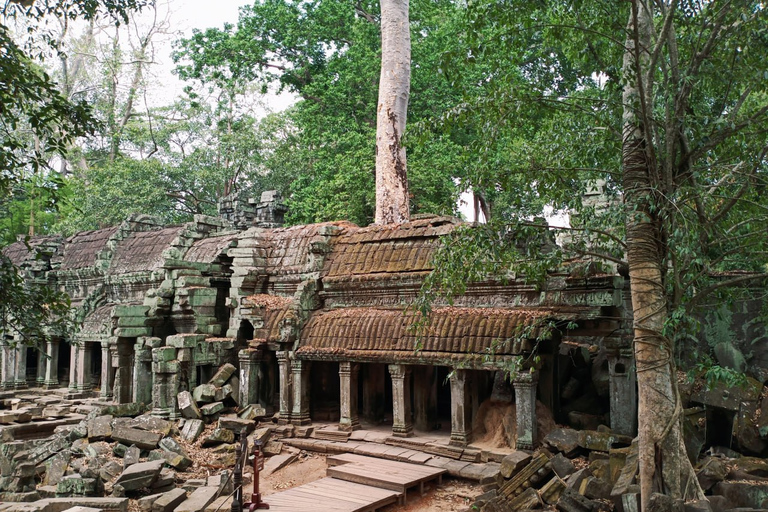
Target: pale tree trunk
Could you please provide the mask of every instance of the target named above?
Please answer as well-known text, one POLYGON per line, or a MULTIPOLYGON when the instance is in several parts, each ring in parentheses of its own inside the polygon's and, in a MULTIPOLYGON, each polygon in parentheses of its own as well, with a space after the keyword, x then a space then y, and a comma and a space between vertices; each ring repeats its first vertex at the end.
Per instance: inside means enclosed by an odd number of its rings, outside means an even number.
POLYGON ((653 73, 649 72, 650 55, 654 31, 652 5, 649 0, 633 0, 623 65, 625 80, 623 95, 623 179, 626 214, 627 252, 634 319, 634 341, 639 401, 638 410, 639 477, 643 510, 647 510, 651 494, 657 492, 675 498, 699 498, 703 496, 685 451, 682 435, 681 406, 677 385, 672 341, 662 334, 668 315, 667 302, 663 271, 666 254, 662 221, 662 200, 659 188, 661 181, 652 144, 649 118, 653 110, 653 73))
POLYGON ((375 220, 377 224, 400 223, 409 221, 409 203, 405 149, 401 144, 402 136, 405 129, 410 86, 410 57, 409 4, 408 0, 381 0, 381 11, 382 59, 377 116, 376 155, 376 207, 375 220))

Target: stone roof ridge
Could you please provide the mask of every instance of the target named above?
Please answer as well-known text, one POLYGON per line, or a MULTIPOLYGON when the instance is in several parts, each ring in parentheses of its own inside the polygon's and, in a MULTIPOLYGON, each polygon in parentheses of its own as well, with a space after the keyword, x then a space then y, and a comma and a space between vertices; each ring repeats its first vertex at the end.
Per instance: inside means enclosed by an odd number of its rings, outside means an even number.
POLYGON ((17 235, 17 241, 2 248, 0 251, 16 265, 21 266, 26 263, 31 265, 33 261, 45 260, 45 270, 50 269, 50 259, 56 255, 64 241, 64 237, 58 233, 53 235, 17 235))

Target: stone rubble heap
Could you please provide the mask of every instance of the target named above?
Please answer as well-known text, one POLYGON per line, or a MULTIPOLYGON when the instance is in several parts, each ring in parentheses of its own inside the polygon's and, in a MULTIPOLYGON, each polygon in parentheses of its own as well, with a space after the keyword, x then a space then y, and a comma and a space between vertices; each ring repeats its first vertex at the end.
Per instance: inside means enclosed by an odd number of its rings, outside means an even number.
MULTIPOLYGON (((68 416, 70 423, 57 425, 53 433, 44 439, 8 440, 0 445, 0 512, 57 512, 77 506, 106 510, 127 511, 129 498, 137 500, 139 509, 145 512, 201 512, 216 502, 228 509, 225 503, 233 489, 232 470, 235 463, 235 441, 238 434, 248 435, 251 448, 257 441, 267 455, 278 455, 283 449, 282 443, 270 439, 274 427, 270 417, 264 427, 257 429, 258 421, 266 416, 263 409, 257 406, 246 407, 237 415, 233 412, 237 402, 235 368, 230 364, 224 364, 209 382, 189 392, 179 393, 179 406, 185 417, 177 421, 170 421, 149 415, 142 404, 109 405, 101 403, 58 405, 61 413, 68 416), (200 468, 221 473, 205 478, 197 478, 200 468), (88 414, 70 414, 71 408, 88 414), (62 508, 62 499, 69 505, 62 508)), ((50 421, 26 412, 42 425, 50 421)), ((26 411, 40 406, 31 401, 26 411)), ((10 406, 22 406, 22 400, 15 400, 10 406)), ((9 411, 17 418, 22 415, 17 410, 9 411)))
MULTIPOLYGON (((624 512, 636 512, 640 510, 640 489, 638 483, 638 460, 636 440, 612 433, 609 429, 602 427, 596 431, 578 431, 568 428, 558 428, 549 433, 543 441, 543 446, 532 454, 522 451, 516 451, 504 458, 496 480, 482 482, 485 493, 478 497, 472 509, 487 512, 496 512, 555 509, 561 512, 600 512, 614 510, 624 512)), ((696 475, 709 500, 686 503, 676 503, 662 494, 652 496, 654 511, 716 512, 736 509, 745 510, 759 510, 768 508, 768 460, 744 456, 725 448, 714 448, 696 466, 696 475)))

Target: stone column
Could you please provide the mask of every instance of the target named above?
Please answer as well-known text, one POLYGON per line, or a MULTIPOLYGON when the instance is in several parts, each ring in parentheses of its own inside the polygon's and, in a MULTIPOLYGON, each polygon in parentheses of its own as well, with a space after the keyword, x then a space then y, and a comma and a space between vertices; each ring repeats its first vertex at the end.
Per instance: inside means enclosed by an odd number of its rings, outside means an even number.
POLYGON ((132 399, 133 358, 133 344, 127 339, 118 340, 115 353, 113 355, 112 364, 115 369, 114 401, 117 403, 130 403, 132 399))
POLYGON ((358 379, 360 366, 356 363, 346 362, 339 362, 340 389, 340 416, 339 429, 345 431, 353 431, 361 428, 358 415, 358 379))
POLYGON ((450 379, 451 401, 451 435, 450 444, 456 446, 466 446, 469 441, 469 436, 471 428, 471 404, 469 403, 467 389, 469 377, 467 369, 455 369, 451 372, 450 379))
POLYGON ((2 366, 0 369, 0 387, 3 389, 13 389, 15 385, 16 349, 12 348, 7 340, 3 340, 0 344, 2 351, 0 355, 2 358, 2 366))
POLYGON ((278 361, 280 391, 279 389, 279 424, 286 424, 290 422, 291 416, 293 391, 292 390, 292 378, 290 370, 290 363, 287 351, 276 351, 276 357, 278 361))
POLYGON ((515 391, 517 434, 517 441, 516 448, 520 449, 533 450, 537 437, 536 398, 536 391, 538 379, 538 372, 521 371, 514 379, 513 386, 515 391))
POLYGON ((293 406, 291 416, 291 423, 295 425, 307 425, 311 423, 310 413, 309 390, 309 384, 310 362, 294 359, 291 362, 291 370, 293 378, 293 406))
POLYGON ((388 366, 392 381, 393 415, 393 436, 398 437, 409 437, 413 435, 413 430, 410 393, 411 389, 410 379, 411 369, 405 365, 393 364, 388 366))
POLYGON ((37 363, 36 370, 35 387, 42 387, 45 380, 45 365, 46 361, 45 350, 46 345, 41 349, 37 349, 36 352, 37 363))
POLYGON ((152 408, 151 415, 168 419, 175 419, 180 417, 177 400, 179 362, 177 358, 177 349, 173 347, 162 347, 152 349, 152 370, 153 378, 151 387, 152 393, 152 408))
POLYGON ((252 348, 247 348, 242 350, 238 353, 238 357, 240 365, 240 406, 243 407, 250 404, 260 404, 259 398, 261 377, 260 365, 262 358, 262 352, 252 348))
POLYGON ((114 372, 112 361, 113 351, 111 350, 109 341, 102 341, 101 346, 102 354, 101 377, 101 383, 100 397, 103 399, 108 400, 113 398, 114 372))
POLYGON ((70 375, 68 388, 72 394, 77 391, 78 377, 80 369, 79 366, 79 354, 81 350, 80 342, 74 342, 70 344, 70 375))
POLYGON ((140 403, 149 404, 153 403, 152 388, 151 384, 153 377, 152 367, 153 365, 153 357, 152 348, 146 345, 143 341, 139 341, 134 347, 134 356, 133 381, 135 384, 132 391, 132 401, 140 403))
POLYGON ((26 374, 27 370, 27 346, 21 343, 16 346, 16 352, 15 385, 14 384, 15 389, 25 389, 28 387, 26 374))
POLYGON ((58 374, 60 342, 59 340, 53 340, 46 343, 46 357, 44 357, 44 378, 41 386, 46 389, 54 389, 59 387, 58 374))
POLYGON ((90 369, 91 363, 91 356, 93 348, 93 343, 82 342, 77 352, 77 359, 75 365, 77 369, 76 375, 77 379, 76 388, 78 392, 84 392, 91 389, 90 369))
POLYGON ((630 436, 635 436, 635 427, 637 423, 637 401, 636 378, 635 373, 632 369, 634 364, 634 356, 631 348, 619 350, 608 350, 610 394, 610 410, 611 428, 613 432, 630 436))

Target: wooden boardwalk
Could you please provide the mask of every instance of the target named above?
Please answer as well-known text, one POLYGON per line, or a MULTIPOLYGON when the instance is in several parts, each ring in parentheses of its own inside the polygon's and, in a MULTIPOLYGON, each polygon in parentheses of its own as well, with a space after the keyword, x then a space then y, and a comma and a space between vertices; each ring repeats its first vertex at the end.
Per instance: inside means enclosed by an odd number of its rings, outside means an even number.
POLYGON ((421 494, 423 494, 425 482, 436 479, 439 485, 446 470, 420 465, 381 459, 354 454, 347 453, 327 457, 328 466, 327 475, 342 480, 397 491, 402 495, 402 505, 406 502, 407 489, 418 486, 421 494))
POLYGON ((286 512, 372 512, 384 506, 398 501, 401 496, 400 492, 385 489, 377 488, 332 478, 323 479, 291 489, 263 497, 263 501, 269 504, 271 511, 286 512))

